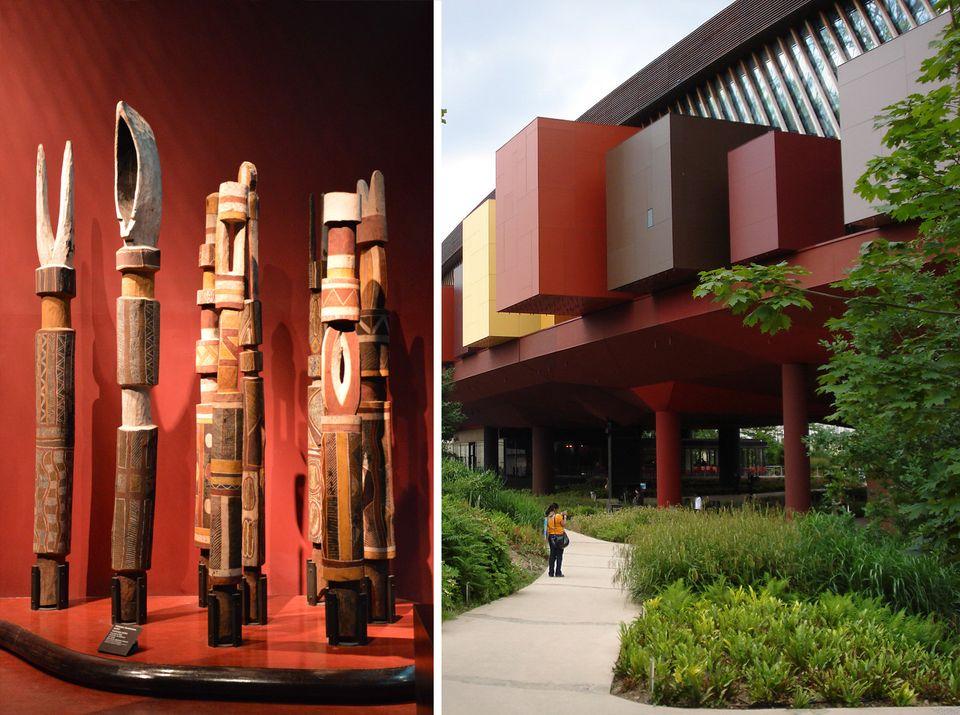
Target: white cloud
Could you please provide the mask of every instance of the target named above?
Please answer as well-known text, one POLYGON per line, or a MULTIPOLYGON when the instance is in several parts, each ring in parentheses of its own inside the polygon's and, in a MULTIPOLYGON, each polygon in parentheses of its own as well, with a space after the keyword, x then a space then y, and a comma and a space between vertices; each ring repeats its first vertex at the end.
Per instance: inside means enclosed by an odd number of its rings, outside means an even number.
POLYGON ((439 203, 436 218, 439 237, 444 237, 494 186, 495 150, 537 116, 573 119, 725 6, 730 0, 673 0, 669 3, 633 0, 444 0, 442 8, 442 106, 447 109, 447 123, 443 128, 439 203))

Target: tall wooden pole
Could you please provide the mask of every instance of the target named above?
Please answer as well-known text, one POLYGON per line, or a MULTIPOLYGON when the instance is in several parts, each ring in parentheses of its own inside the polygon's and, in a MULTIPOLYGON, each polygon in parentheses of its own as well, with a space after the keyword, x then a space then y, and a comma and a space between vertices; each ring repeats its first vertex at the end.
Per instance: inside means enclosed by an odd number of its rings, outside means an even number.
POLYGON ((360 318, 360 283, 356 276, 356 227, 361 218, 359 194, 335 192, 323 196, 323 220, 327 230, 326 274, 321 283, 321 320, 323 327, 321 350, 322 373, 319 448, 322 459, 322 534, 321 563, 323 576, 328 586, 326 594, 326 633, 330 644, 366 642, 368 610, 363 567, 362 463, 360 400, 360 352, 357 329, 360 318))
POLYGON ((242 457, 242 544, 241 553, 244 580, 242 584, 243 604, 243 619, 245 623, 266 624, 267 584, 262 569, 265 559, 265 482, 264 459, 265 437, 264 406, 264 382, 260 374, 263 366, 262 353, 259 348, 262 341, 262 312, 259 288, 259 201, 256 168, 248 161, 240 167, 240 181, 249 187, 246 231, 245 274, 245 300, 240 324, 239 341, 242 348, 239 362, 244 413, 244 437, 242 457))
POLYGON ((358 325, 360 356, 361 397, 359 412, 362 419, 364 570, 368 585, 371 621, 390 622, 395 619, 395 602, 390 564, 396 553, 393 522, 394 510, 392 468, 392 445, 391 404, 387 399, 389 336, 389 312, 386 308, 387 290, 387 273, 386 256, 387 234, 384 178, 380 171, 374 171, 369 186, 362 179, 358 184, 362 216, 357 235, 360 285, 360 319, 358 325))
POLYGON ((323 370, 322 355, 323 324, 321 318, 321 283, 326 270, 326 242, 322 239, 326 229, 321 228, 321 240, 317 242, 314 197, 312 193, 309 198, 308 261, 308 286, 310 291, 308 335, 310 351, 308 358, 307 415, 308 420, 307 443, 307 517, 308 537, 311 543, 311 556, 306 562, 307 600, 310 605, 315 605, 326 593, 327 584, 323 577, 322 556, 323 510, 323 466, 321 448, 321 419, 323 414, 322 385, 323 370))
POLYGON ((200 339, 196 340, 195 368, 200 377, 200 400, 196 408, 196 444, 197 456, 194 519, 194 543, 200 550, 198 569, 198 599, 200 607, 206 607, 209 582, 207 573, 210 547, 210 500, 209 496, 210 464, 213 435, 212 431, 214 399, 217 389, 217 378, 219 347, 219 315, 216 309, 215 286, 215 262, 217 219, 219 197, 216 192, 205 197, 205 235, 199 251, 199 266, 202 271, 202 286, 197 293, 197 303, 200 308, 200 339))
MULTIPOLYGON (((242 623, 266 623, 266 577, 261 573, 265 552, 264 491, 264 436, 262 358, 259 348, 262 338, 259 280, 257 171, 254 165, 244 161, 238 173, 238 181, 221 183, 218 194, 214 241, 214 306, 218 331, 215 390, 211 398, 210 468, 204 473, 210 512, 208 566, 209 645, 241 645, 242 623)), ((198 463, 205 456, 198 450, 198 463)))
POLYGON ((158 383, 160 304, 154 297, 154 273, 160 269, 160 251, 156 246, 159 234, 162 196, 160 166, 154 134, 145 120, 122 100, 116 107, 115 157, 115 199, 123 246, 116 253, 116 266, 122 277, 121 294, 117 301, 117 379, 121 387, 122 423, 118 431, 114 515, 112 533, 112 600, 114 621, 144 623, 146 619, 147 573, 151 563, 158 427, 151 422, 151 388, 158 383))
POLYGON ((40 266, 36 271, 36 293, 41 299, 41 327, 35 335, 36 432, 34 534, 33 547, 38 562, 32 567, 31 590, 31 608, 66 608, 68 604, 68 565, 66 558, 70 551, 74 432, 74 374, 75 332, 71 326, 70 301, 75 295, 73 203, 74 176, 71 144, 68 140, 64 150, 60 187, 60 205, 57 232, 54 236, 49 217, 46 164, 43 146, 38 146, 36 176, 36 237, 40 266))

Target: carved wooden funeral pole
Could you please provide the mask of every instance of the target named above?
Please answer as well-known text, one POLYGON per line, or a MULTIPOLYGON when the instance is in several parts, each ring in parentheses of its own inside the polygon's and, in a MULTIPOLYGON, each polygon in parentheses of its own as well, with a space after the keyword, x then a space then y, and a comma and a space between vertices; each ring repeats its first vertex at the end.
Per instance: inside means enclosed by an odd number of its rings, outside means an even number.
POLYGON ((210 476, 210 461, 212 442, 213 403, 217 388, 217 377, 219 346, 219 316, 216 309, 215 286, 215 259, 218 204, 218 193, 206 196, 205 209, 205 236, 199 252, 199 265, 202 271, 202 287, 197 293, 197 302, 200 308, 200 339, 196 341, 195 368, 200 377, 200 400, 196 408, 196 448, 197 452, 194 521, 194 543, 200 550, 198 569, 198 599, 200 607, 206 607, 209 584, 207 574, 210 545, 210 501, 208 492, 210 476))
POLYGON ((31 608, 66 608, 68 604, 68 565, 66 558, 70 551, 74 429, 74 374, 75 332, 71 326, 70 301, 75 295, 73 204, 73 167, 71 142, 67 141, 64 151, 60 185, 60 205, 57 232, 54 236, 49 216, 45 154, 42 145, 38 147, 36 175, 36 223, 37 247, 40 266, 36 271, 36 294, 41 297, 41 327, 35 338, 36 428, 36 485, 33 547, 38 561, 32 568, 31 608))
POLYGON ((357 329, 360 318, 360 287, 355 265, 356 227, 361 218, 359 194, 338 192, 325 194, 323 198, 323 219, 327 232, 327 262, 321 290, 321 317, 323 332, 321 347, 322 385, 320 389, 322 406, 318 445, 322 458, 322 540, 321 557, 322 577, 326 583, 326 633, 330 644, 366 642, 368 617, 363 568, 362 459, 360 401, 360 352, 357 329))
POLYGON ((321 352, 323 335, 323 324, 321 320, 321 284, 325 271, 325 248, 323 240, 318 245, 316 234, 314 197, 312 193, 309 198, 308 269, 308 284, 310 291, 308 336, 310 349, 308 360, 308 376, 311 380, 307 388, 308 441, 307 462, 307 495, 308 537, 312 543, 311 558, 306 562, 307 600, 310 605, 316 605, 320 596, 326 593, 326 584, 323 579, 322 558, 322 535, 323 531, 322 490, 321 418, 323 413, 322 388, 323 369, 321 352))
MULTIPOLYGON (((261 313, 259 295, 257 174, 254 165, 246 161, 240 168, 237 182, 222 182, 218 195, 214 247, 214 307, 218 314, 218 352, 216 360, 216 391, 212 396, 209 467, 206 471, 206 498, 209 502, 209 554, 207 568, 210 590, 208 594, 209 645, 240 645, 242 621, 266 623, 266 579, 261 572, 265 548, 263 448, 264 444, 262 356, 258 348, 261 341, 261 313)), ((198 449, 198 460, 206 458, 198 449)))
POLYGON ((395 619, 395 606, 390 561, 396 554, 393 524, 392 452, 391 405, 387 398, 389 331, 389 313, 386 308, 387 283, 386 250, 387 237, 384 180, 381 172, 374 171, 369 186, 362 180, 357 183, 361 202, 362 219, 357 236, 361 296, 358 328, 360 357, 361 392, 359 410, 362 421, 363 485, 363 514, 365 575, 367 579, 371 621, 389 622, 395 619))
POLYGON ((241 553, 244 579, 242 583, 243 619, 245 623, 265 624, 267 619, 267 581, 262 569, 265 559, 265 487, 264 458, 265 436, 264 409, 264 384, 261 375, 263 359, 259 348, 262 341, 262 314, 259 289, 259 202, 256 170, 253 164, 246 162, 240 168, 240 179, 248 188, 248 205, 246 231, 245 276, 246 291, 240 326, 239 339, 242 350, 239 357, 244 415, 244 438, 242 456, 242 544, 241 553))
POLYGON ((154 273, 160 269, 160 252, 157 246, 161 214, 161 176, 157 147, 152 129, 136 111, 121 100, 116 107, 115 147, 115 198, 123 247, 116 253, 116 266, 122 277, 121 295, 117 301, 117 373, 122 392, 122 423, 118 431, 114 513, 112 533, 112 613, 114 621, 144 623, 146 619, 147 571, 150 567, 153 529, 158 427, 152 423, 150 391, 158 381, 159 355, 159 302, 154 299, 154 273))

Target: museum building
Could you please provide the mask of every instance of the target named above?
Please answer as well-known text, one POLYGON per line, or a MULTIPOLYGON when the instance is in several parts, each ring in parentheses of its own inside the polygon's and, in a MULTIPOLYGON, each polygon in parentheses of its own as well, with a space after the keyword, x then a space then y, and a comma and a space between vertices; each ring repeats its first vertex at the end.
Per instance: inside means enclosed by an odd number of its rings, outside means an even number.
POLYGON ((496 187, 442 242, 442 361, 454 369, 455 393, 468 419, 447 449, 474 466, 499 469, 514 484, 548 494, 560 479, 609 474, 608 488, 618 494, 642 486, 662 507, 681 502, 688 480, 708 475, 735 492, 742 478, 764 471, 762 443, 740 440, 740 428, 783 425, 785 505, 803 511, 811 504, 810 465, 804 442, 808 423, 826 418, 832 407, 816 390, 816 371, 826 358, 824 322, 843 305, 839 300, 814 296, 812 311, 794 313, 791 330, 765 336, 716 303, 691 297, 698 272, 736 263, 786 261, 809 269, 803 287, 825 291, 855 262, 862 243, 879 238, 899 240, 915 236, 915 227, 896 224, 852 190, 868 159, 880 153, 882 134, 873 119, 887 106, 918 90, 916 76, 950 14, 939 15, 927 0, 735 1, 572 121, 536 117, 496 151, 496 187), (714 440, 693 439, 704 429, 717 430, 714 440))

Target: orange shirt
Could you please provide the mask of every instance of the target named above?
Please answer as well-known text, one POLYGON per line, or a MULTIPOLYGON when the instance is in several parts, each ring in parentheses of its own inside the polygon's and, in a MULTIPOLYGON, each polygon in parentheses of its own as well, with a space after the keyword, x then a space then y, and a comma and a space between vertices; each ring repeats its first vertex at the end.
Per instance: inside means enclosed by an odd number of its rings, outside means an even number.
POLYGON ((547 535, 560 535, 564 533, 565 519, 561 513, 552 513, 547 519, 547 535))

